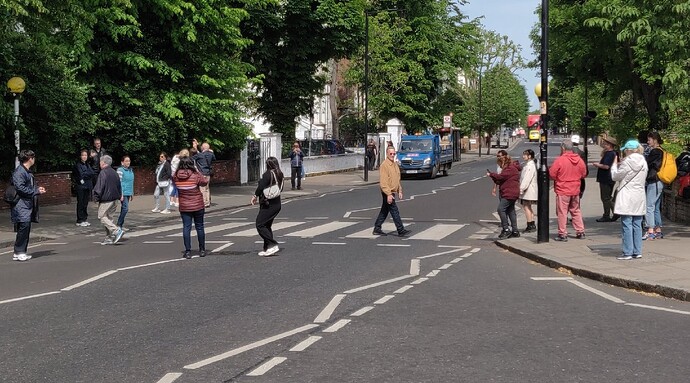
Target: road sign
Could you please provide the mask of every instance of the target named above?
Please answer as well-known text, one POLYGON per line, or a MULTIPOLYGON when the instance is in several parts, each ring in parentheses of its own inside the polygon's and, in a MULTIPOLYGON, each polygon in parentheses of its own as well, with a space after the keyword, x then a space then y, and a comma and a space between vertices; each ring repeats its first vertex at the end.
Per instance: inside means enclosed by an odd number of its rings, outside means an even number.
POLYGON ((443 117, 443 127, 446 128, 450 128, 452 123, 452 116, 448 115, 447 115, 443 117))

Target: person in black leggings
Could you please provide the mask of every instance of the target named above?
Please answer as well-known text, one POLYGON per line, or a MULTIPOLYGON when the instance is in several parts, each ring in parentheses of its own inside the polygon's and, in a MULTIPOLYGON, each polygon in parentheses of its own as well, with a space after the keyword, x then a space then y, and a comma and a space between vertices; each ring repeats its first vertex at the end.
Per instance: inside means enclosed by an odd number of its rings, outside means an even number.
POLYGON ((260 210, 256 218, 256 226, 258 233, 264 241, 263 250, 257 254, 260 256, 273 256, 279 251, 278 242, 274 240, 273 233, 271 228, 274 220, 281 210, 281 200, 279 194, 273 198, 266 198, 263 190, 277 184, 282 192, 284 175, 281 171, 277 158, 273 157, 269 157, 266 161, 266 170, 259 181, 255 192, 251 199, 252 206, 258 202, 260 210))

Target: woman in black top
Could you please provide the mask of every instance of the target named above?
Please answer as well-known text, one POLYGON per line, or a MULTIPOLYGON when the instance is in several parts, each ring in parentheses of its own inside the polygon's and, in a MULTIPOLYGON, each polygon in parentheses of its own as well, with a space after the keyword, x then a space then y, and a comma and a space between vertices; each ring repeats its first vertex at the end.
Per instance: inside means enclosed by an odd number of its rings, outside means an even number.
POLYGON ((269 157, 266 161, 266 170, 259 181, 256 191, 251 200, 252 205, 259 203, 260 209, 256 219, 256 227, 259 234, 264 241, 263 250, 257 254, 260 256, 270 256, 274 255, 279 251, 278 242, 274 240, 271 227, 274 220, 281 209, 281 204, 280 195, 268 200, 264 195, 263 190, 277 184, 282 192, 284 175, 281 170, 277 158, 273 157, 269 157))
POLYGON ((87 209, 94 183, 95 174, 89 162, 89 151, 83 149, 80 153, 80 159, 75 163, 72 174, 72 178, 75 183, 75 189, 77 200, 77 204, 76 213, 77 215, 76 226, 89 226, 87 209))

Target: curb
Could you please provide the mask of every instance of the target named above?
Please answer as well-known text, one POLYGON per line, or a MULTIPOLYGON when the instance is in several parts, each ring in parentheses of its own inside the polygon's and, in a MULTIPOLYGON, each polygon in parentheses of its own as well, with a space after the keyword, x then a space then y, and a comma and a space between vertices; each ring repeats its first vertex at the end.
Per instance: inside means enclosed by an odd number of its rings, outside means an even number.
POLYGON ((501 248, 551 268, 558 269, 564 269, 574 275, 628 289, 636 290, 649 293, 654 293, 669 298, 685 301, 690 301, 690 293, 684 290, 620 277, 616 277, 593 271, 575 267, 555 261, 537 253, 532 253, 515 247, 501 241, 496 240, 494 243, 501 248))

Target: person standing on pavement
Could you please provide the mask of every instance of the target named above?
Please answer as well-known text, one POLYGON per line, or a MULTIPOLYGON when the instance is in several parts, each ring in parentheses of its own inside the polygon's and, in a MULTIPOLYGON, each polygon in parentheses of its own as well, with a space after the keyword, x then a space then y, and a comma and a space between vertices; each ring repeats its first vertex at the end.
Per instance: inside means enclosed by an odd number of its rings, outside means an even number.
POLYGON ((161 152, 159 155, 159 162, 155 171, 156 179, 156 185, 154 191, 154 198, 155 206, 151 211, 155 213, 159 212, 162 214, 170 214, 170 206, 169 187, 172 176, 171 165, 165 152, 161 152), (160 211, 160 195, 163 194, 165 201, 165 208, 160 211))
POLYGON ((250 201, 252 205, 259 203, 259 212, 256 218, 256 225, 257 231, 263 240, 263 250, 258 253, 259 256, 273 256, 280 250, 277 242, 273 237, 272 226, 273 222, 281 210, 281 199, 279 195, 274 198, 267 199, 264 194, 264 190, 274 185, 278 185, 282 192, 284 176, 281 170, 277 158, 273 157, 269 157, 266 161, 266 170, 259 181, 255 192, 250 201))
POLYGON ((378 155, 376 145, 373 139, 370 139, 366 147, 366 156, 368 163, 368 170, 373 171, 375 168, 377 155, 378 155))
MULTIPOLYGON (((571 141, 573 145, 573 152, 579 155, 586 164, 587 159, 583 150, 579 148, 579 146, 581 139, 579 135, 571 135, 571 141)), ((586 187, 586 178, 589 174, 589 169, 587 168, 586 174, 585 178, 581 179, 580 184, 580 192, 579 196, 581 200, 585 192, 586 187)))
POLYGON ((614 138, 610 137, 602 138, 602 145, 603 151, 599 162, 592 162, 591 165, 597 168, 597 175, 596 179, 599 184, 600 192, 600 197, 603 207, 603 216, 595 220, 598 222, 611 222, 615 221, 619 218, 614 212, 612 217, 611 215, 613 208, 613 191, 615 182, 611 176, 611 168, 613 164, 617 159, 618 155, 615 149, 617 142, 614 138))
POLYGON ((210 185, 212 174, 212 163, 216 159, 212 149, 210 149, 210 145, 205 141, 199 148, 198 140, 194 139, 192 143, 193 147, 198 149, 198 153, 193 156, 198 166, 200 171, 207 179, 207 184, 200 188, 204 197, 204 203, 206 208, 210 207, 211 200, 210 189, 210 185))
POLYGON ((289 156, 291 165, 291 189, 294 190, 296 185, 298 190, 302 190, 301 184, 304 153, 301 150, 299 143, 295 142, 293 146, 292 150, 289 156))
POLYGON ((106 236, 102 243, 103 245, 114 244, 121 239, 124 232, 112 221, 112 214, 116 211, 117 201, 124 201, 122 192, 121 183, 117 173, 112 167, 112 158, 108 155, 103 155, 100 160, 101 172, 99 173, 93 193, 95 201, 99 203, 98 208, 98 217, 104 226, 106 232, 106 236))
POLYGON ((91 198, 91 196, 95 174, 89 162, 89 150, 81 150, 80 154, 80 158, 75 164, 72 173, 72 178, 75 184, 75 191, 77 199, 76 216, 77 214, 76 225, 78 226, 85 227, 91 225, 88 221, 88 204, 91 198))
POLYGON ((558 228, 558 235, 555 239, 555 241, 568 241, 567 224, 567 216, 570 212, 572 219, 572 224, 576 232, 576 238, 581 239, 585 239, 585 229, 580 208, 580 180, 585 177, 587 172, 585 163, 579 155, 573 152, 573 143, 569 140, 564 140, 561 145, 561 154, 553 163, 549 170, 549 177, 554 180, 554 189, 556 193, 556 201, 558 228))
POLYGON ((510 156, 506 155, 501 158, 500 166, 502 170, 500 173, 487 172, 487 176, 489 176, 499 188, 499 203, 497 209, 501 222, 502 231, 498 238, 500 240, 507 239, 513 237, 520 237, 515 209, 515 204, 520 194, 520 179, 521 167, 518 161, 513 161, 510 156))
POLYGON ((629 140, 622 148, 624 156, 623 160, 618 164, 617 156, 613 156, 613 162, 611 166, 611 176, 614 181, 618 181, 620 185, 614 207, 614 212, 621 216, 622 255, 616 258, 622 260, 642 258, 642 218, 646 211, 646 193, 645 189, 648 170, 648 166, 643 154, 644 150, 637 140, 629 140))
POLYGON ((191 259, 191 227, 193 222, 196 230, 200 257, 206 257, 204 220, 205 210, 203 196, 199 188, 207 183, 206 178, 197 171, 195 161, 188 156, 179 157, 179 164, 173 177, 178 189, 179 201, 179 210, 183 225, 183 241, 185 249, 183 255, 184 258, 191 259))
POLYGON ((647 160, 648 170, 646 182, 646 212, 645 219, 647 230, 643 237, 643 240, 653 240, 663 238, 661 212, 661 205, 663 193, 663 182, 658 179, 658 173, 662 165, 664 153, 660 146, 664 142, 657 131, 653 131, 648 134, 647 145, 648 143, 649 153, 646 159, 647 160))
POLYGON ((128 211, 129 203, 133 200, 134 190, 134 173, 131 167, 131 161, 130 156, 126 155, 122 157, 121 164, 117 171, 121 184, 121 188, 123 197, 121 205, 121 210, 117 221, 117 225, 121 230, 125 231, 124 225, 124 221, 128 211))
POLYGON ((379 213, 374 225, 373 235, 383 236, 388 235, 382 231, 382 226, 386 219, 389 212, 394 222, 397 230, 398 236, 403 237, 409 235, 410 231, 404 227, 396 202, 396 193, 398 199, 403 200, 400 170, 395 161, 396 151, 392 145, 386 148, 386 158, 379 168, 380 182, 380 188, 382 199, 382 205, 379 213))
POLYGON ((11 205, 11 222, 13 223, 16 236, 14 246, 13 260, 22 262, 27 261, 32 258, 27 252, 32 222, 38 223, 38 196, 46 192, 44 187, 35 185, 35 181, 32 173, 30 169, 35 163, 35 153, 31 150, 21 150, 18 157, 21 164, 12 172, 12 185, 14 185, 18 197, 18 201, 11 205))
POLYGON ((537 170, 535 154, 532 149, 528 149, 523 152, 523 158, 524 162, 520 176, 520 198, 527 222, 527 226, 523 233, 528 233, 535 232, 537 229, 535 223, 533 210, 532 206, 538 199, 537 174, 537 170))
POLYGON ((101 169, 100 166, 100 161, 101 157, 107 154, 106 150, 102 146, 101 139, 96 136, 93 140, 93 147, 91 150, 91 166, 93 170, 94 174, 94 179, 96 179, 101 169))

